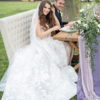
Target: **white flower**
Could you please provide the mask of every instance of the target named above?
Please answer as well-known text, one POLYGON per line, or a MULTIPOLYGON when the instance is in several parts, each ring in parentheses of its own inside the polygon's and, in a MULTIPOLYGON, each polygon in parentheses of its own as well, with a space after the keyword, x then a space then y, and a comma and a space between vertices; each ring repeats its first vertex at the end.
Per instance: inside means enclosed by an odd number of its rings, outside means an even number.
POLYGON ((81 9, 80 12, 84 12, 85 10, 86 9, 81 9))
POLYGON ((98 26, 100 29, 100 24, 98 26))
POLYGON ((60 11, 61 15, 62 17, 63 15, 62 11, 61 13, 60 11))
POLYGON ((88 9, 92 8, 91 7, 91 5, 87 4, 86 7, 88 9))
POLYGON ((83 26, 87 28, 89 26, 87 24, 83 24, 83 26))

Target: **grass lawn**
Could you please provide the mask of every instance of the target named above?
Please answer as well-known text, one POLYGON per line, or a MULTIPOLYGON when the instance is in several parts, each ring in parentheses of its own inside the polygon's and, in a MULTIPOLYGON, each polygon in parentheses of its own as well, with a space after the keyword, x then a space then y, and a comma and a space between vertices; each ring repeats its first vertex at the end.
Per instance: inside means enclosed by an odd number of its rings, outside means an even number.
MULTIPOLYGON (((35 9, 37 6, 39 2, 0 2, 0 18, 2 18, 8 16, 13 15, 20 12, 26 11, 31 9, 35 9)), ((3 42, 1 35, 1 32, 0 35, 0 80, 6 70, 8 66, 8 61, 6 53, 3 42)), ((76 95, 75 97, 70 100, 77 100, 77 99, 76 95)), ((0 91, 0 100, 1 100, 2 94, 0 91)))
POLYGON ((27 10, 36 8, 38 4, 38 2, 0 2, 0 18, 7 16, 9 16, 20 12, 27 11, 27 10))

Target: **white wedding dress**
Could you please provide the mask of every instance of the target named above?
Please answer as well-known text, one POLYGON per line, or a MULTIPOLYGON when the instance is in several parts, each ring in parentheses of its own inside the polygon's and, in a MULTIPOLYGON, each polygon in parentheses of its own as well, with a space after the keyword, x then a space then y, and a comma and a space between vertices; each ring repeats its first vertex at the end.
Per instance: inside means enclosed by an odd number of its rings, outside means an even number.
POLYGON ((77 94, 77 84, 76 86, 77 79, 77 75, 73 68, 67 64, 67 55, 63 42, 55 40, 52 39, 51 35, 48 36, 42 39, 38 38, 34 29, 31 32, 31 43, 28 45, 18 50, 17 51, 14 56, 12 60, 4 77, 3 81, 1 81, 0 88, 3 92, 4 90, 3 96, 1 100, 68 100, 77 94), (5 78, 6 76, 6 80, 5 78))

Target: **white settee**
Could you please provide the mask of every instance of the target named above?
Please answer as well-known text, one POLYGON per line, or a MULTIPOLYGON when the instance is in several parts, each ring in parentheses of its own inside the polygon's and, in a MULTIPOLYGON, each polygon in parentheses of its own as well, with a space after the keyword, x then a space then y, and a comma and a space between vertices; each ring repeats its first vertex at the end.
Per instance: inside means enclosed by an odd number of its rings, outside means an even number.
POLYGON ((30 43, 30 37, 29 32, 30 34, 30 28, 32 20, 32 17, 35 11, 36 10, 31 10, 21 13, 11 16, 3 18, 0 19, 0 30, 3 40, 7 54, 9 62, 10 61, 13 55, 17 49, 30 43))

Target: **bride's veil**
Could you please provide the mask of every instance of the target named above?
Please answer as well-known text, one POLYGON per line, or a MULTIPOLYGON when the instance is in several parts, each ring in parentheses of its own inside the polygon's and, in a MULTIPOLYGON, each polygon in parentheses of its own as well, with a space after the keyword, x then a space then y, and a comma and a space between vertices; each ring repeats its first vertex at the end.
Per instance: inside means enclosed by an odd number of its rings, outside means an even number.
POLYGON ((33 42, 34 40, 34 43, 37 38, 36 33, 36 28, 38 21, 38 17, 39 7, 40 3, 39 3, 33 15, 32 20, 31 26, 30 29, 30 42, 33 42))
MULTIPOLYGON (((30 27, 30 41, 32 43, 32 42, 35 43, 36 40, 37 40, 36 32, 35 31, 36 31, 36 26, 38 22, 38 10, 39 10, 39 5, 40 5, 40 3, 38 5, 34 13, 33 13, 33 16, 32 16, 32 23, 31 23, 31 27, 30 27), (34 41, 34 42, 33 41, 34 41)), ((8 78, 10 72, 10 66, 9 66, 2 79, 1 79, 1 81, 0 81, 0 91, 4 91, 6 85, 7 79, 8 78)), ((10 62, 11 63, 12 61, 10 62)))

